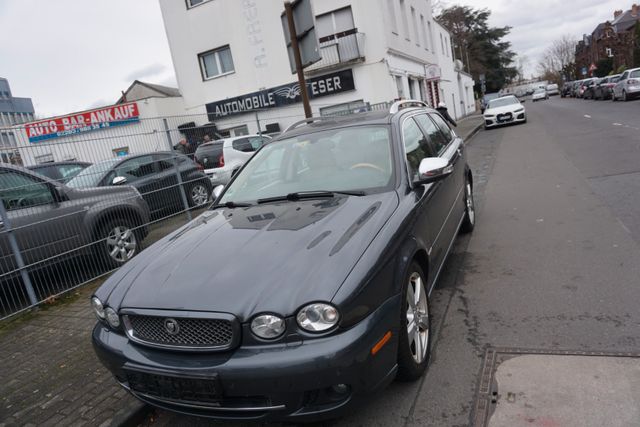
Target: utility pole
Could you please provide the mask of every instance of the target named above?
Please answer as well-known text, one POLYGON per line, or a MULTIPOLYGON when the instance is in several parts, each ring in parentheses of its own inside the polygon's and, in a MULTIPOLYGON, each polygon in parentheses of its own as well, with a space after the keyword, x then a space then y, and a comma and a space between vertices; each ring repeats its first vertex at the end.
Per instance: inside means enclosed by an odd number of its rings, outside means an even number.
POLYGON ((311 118, 312 114, 303 70, 301 56, 299 48, 297 34, 293 15, 292 4, 287 0, 284 4, 285 8, 293 53, 294 56, 296 69, 298 77, 298 81, 300 88, 305 115, 306 118, 311 118))

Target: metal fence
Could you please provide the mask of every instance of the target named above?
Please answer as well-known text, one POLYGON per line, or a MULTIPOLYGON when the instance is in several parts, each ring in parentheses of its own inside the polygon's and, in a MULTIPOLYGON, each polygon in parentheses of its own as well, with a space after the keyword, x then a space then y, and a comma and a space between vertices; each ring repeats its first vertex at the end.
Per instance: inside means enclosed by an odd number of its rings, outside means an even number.
MULTIPOLYGON (((5 160, 10 159, 12 163, 0 163, 0 320, 8 317, 91 281, 120 267, 146 247, 183 225, 209 205, 213 188, 218 183, 200 152, 213 144, 203 144, 223 137, 238 136, 256 127, 264 129, 267 122, 299 119, 302 111, 297 107, 277 118, 271 113, 264 121, 257 115, 250 121, 227 122, 227 129, 221 129, 209 121, 206 114, 138 119, 116 125, 112 122, 67 123, 64 131, 51 132, 52 123, 31 123, 2 131, 11 132, 16 142, 15 146, 2 148, 5 160)), ((388 108, 388 103, 344 108, 338 115, 361 111, 388 108)), ((248 158, 261 144, 238 147, 248 158)), ((215 167, 223 160, 214 158, 215 167)))

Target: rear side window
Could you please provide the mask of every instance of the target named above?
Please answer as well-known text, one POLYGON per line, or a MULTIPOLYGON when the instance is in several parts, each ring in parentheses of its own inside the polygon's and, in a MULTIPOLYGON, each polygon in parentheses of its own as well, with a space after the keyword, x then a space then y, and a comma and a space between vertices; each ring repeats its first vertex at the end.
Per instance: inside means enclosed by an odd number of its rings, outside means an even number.
POLYGON ((639 78, 640 76, 640 70, 634 70, 636 71, 632 71, 629 76, 631 78, 639 78))
POLYGON ((257 150, 251 142, 251 138, 241 138, 243 139, 239 139, 232 141, 232 146, 234 150, 244 152, 253 152, 257 150))

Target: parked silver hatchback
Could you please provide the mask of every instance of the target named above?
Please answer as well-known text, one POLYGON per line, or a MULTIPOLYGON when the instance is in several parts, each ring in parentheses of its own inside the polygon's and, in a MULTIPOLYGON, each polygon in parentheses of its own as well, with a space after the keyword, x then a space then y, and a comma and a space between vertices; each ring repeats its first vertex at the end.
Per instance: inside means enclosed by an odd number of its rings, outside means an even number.
POLYGON ((626 101, 636 97, 640 96, 640 67, 624 71, 613 89, 612 98, 613 101, 619 100, 626 101))
POLYGON ((213 141, 200 145, 194 154, 194 159, 201 167, 214 185, 226 185, 230 180, 234 173, 240 169, 251 157, 258 149, 271 141, 271 137, 264 135, 247 135, 245 136, 235 137, 213 141))

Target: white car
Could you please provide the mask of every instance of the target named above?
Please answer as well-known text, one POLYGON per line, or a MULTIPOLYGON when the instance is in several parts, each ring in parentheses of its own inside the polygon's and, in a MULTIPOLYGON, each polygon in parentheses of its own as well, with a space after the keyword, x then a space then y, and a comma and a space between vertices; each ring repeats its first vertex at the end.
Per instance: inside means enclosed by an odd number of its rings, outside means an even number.
POLYGON ((537 88, 532 95, 532 100, 533 102, 541 100, 545 100, 549 98, 549 96, 546 90, 547 89, 541 88, 537 88))
POLYGON ((246 136, 235 137, 213 141, 200 145, 197 149, 194 155, 194 159, 211 181, 213 185, 226 185, 231 179, 235 172, 239 170, 252 156, 258 149, 271 141, 271 137, 264 135, 244 135, 246 136))
POLYGON ((547 94, 550 96, 559 95, 559 88, 557 84, 550 84, 546 86, 546 88, 547 94))
POLYGON ((501 125, 513 123, 526 123, 526 112, 524 107, 516 97, 512 95, 498 98, 490 101, 483 115, 485 121, 484 125, 485 129, 501 125))
POLYGON ((636 97, 640 96, 640 68, 635 68, 623 72, 615 86, 613 88, 612 97, 613 101, 619 100, 626 101, 636 97))

